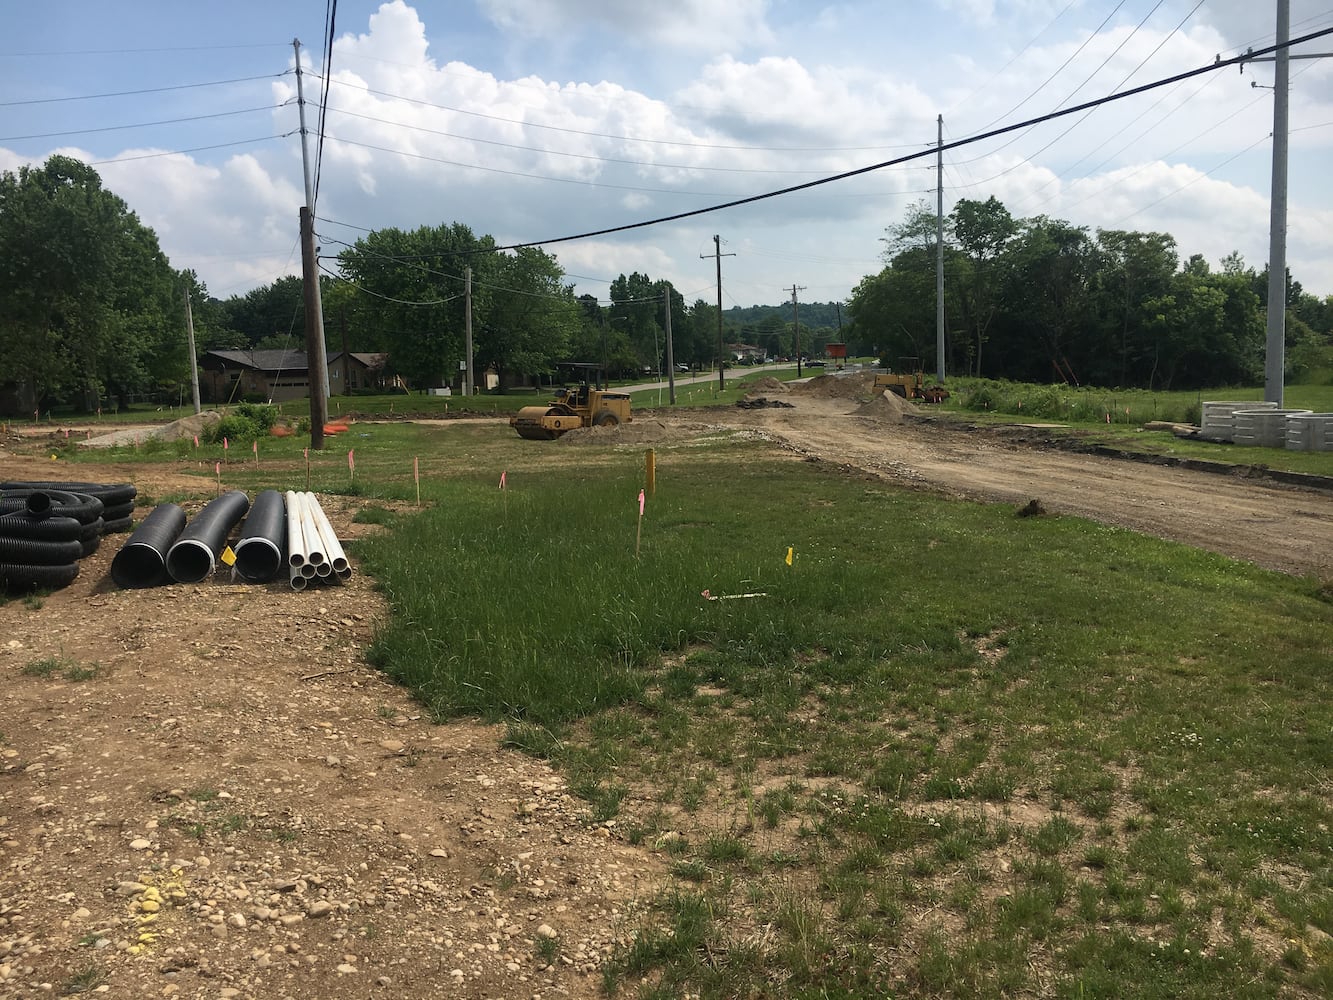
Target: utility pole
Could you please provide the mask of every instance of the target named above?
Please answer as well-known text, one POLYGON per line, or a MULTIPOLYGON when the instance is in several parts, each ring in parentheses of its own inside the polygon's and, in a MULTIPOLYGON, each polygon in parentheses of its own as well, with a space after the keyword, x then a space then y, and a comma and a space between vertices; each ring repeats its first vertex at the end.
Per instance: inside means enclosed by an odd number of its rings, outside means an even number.
POLYGON ((791 289, 794 321, 794 338, 797 361, 797 375, 799 379, 802 375, 801 362, 801 354, 799 334, 799 317, 797 295, 798 290, 805 290, 805 286, 796 286, 794 283, 791 289))
POLYGON ((674 406, 676 402, 674 379, 674 360, 671 313, 671 305, 672 289, 670 284, 664 284, 664 290, 666 359, 666 363, 668 375, 669 399, 670 404, 674 406))
POLYGON ((307 366, 311 414, 311 447, 320 451, 323 447, 329 389, 317 252, 314 239, 314 200, 309 158, 299 39, 294 39, 297 88, 306 204, 300 209, 300 233, 301 237, 307 366))
POLYGON ((943 220, 943 182, 942 161, 943 127, 941 113, 937 120, 937 224, 936 229, 937 243, 936 266, 936 340, 937 356, 936 375, 938 383, 943 384, 945 377, 945 318, 943 220))
POLYGON ((201 413, 200 393, 198 379, 198 369, 193 321, 189 287, 185 291, 185 304, 187 327, 187 336, 193 408, 196 415, 201 413))
POLYGON ((473 335, 472 328, 472 268, 468 265, 465 269, 465 334, 466 362, 464 395, 468 397, 473 396, 474 376, 473 335))
MULTIPOLYGON (((716 260, 717 288, 717 350, 719 385, 719 392, 725 388, 723 352, 722 284, 721 279, 721 257, 726 256, 736 256, 735 252, 724 254, 720 251, 720 235, 714 235, 715 252, 713 256, 716 260)), ((699 258, 703 259, 709 256, 701 254, 699 258)))

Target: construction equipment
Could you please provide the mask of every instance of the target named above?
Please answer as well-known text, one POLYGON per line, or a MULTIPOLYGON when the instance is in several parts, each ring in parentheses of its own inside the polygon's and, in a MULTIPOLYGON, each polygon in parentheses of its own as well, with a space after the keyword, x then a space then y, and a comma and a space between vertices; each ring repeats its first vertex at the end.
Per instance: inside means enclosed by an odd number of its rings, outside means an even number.
POLYGON ((582 377, 578 384, 557 390, 551 404, 523 407, 510 420, 510 424, 522 438, 535 440, 552 440, 571 430, 582 427, 612 427, 631 422, 629 393, 606 390, 600 365, 587 363, 572 363, 559 366, 569 368, 582 377))
POLYGON ((888 390, 905 399, 936 403, 941 402, 950 395, 947 389, 942 385, 926 386, 925 375, 918 358, 899 358, 900 372, 877 372, 874 376, 874 390, 879 391, 888 390))

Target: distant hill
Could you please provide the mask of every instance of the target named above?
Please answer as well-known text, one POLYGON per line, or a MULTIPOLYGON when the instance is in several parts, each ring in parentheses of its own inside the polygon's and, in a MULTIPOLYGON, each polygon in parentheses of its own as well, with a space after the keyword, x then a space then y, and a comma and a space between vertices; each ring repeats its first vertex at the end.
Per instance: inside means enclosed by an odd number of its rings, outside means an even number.
MULTIPOLYGON (((782 305, 754 305, 747 307, 733 307, 724 311, 724 321, 727 325, 739 328, 756 327, 769 317, 776 317, 786 327, 793 321, 793 307, 789 302, 782 305)), ((801 327, 813 329, 824 328, 835 331, 839 328, 838 302, 799 302, 799 318, 801 327)))

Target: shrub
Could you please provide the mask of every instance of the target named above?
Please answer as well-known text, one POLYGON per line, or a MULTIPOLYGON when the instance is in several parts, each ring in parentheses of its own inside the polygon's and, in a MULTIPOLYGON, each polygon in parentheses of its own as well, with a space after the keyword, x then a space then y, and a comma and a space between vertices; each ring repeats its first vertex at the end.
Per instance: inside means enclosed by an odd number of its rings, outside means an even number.
POLYGON ((231 412, 223 416, 209 432, 209 440, 213 443, 220 443, 224 437, 231 441, 246 442, 266 435, 278 420, 278 412, 274 406, 266 404, 241 403, 231 412))

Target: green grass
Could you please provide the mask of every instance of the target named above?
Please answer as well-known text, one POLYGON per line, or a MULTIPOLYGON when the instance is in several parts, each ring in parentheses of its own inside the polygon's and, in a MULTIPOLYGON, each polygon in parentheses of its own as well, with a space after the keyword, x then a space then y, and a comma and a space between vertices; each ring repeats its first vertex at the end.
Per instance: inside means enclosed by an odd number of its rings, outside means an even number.
POLYGON ((64 655, 47 657, 27 662, 19 671, 25 676, 48 678, 59 676, 69 682, 80 682, 94 679, 103 675, 104 669, 100 663, 84 664, 64 655))
MULTIPOLYGON (((351 548, 388 597, 393 613, 372 644, 371 657, 439 719, 476 716, 505 723, 507 745, 554 763, 585 802, 588 823, 608 822, 669 865, 668 886, 635 920, 632 939, 605 968, 606 985, 622 996, 1055 995, 1069 997, 1322 996, 1333 981, 1333 951, 1306 928, 1333 934, 1333 815, 1328 792, 1333 754, 1328 586, 1075 518, 1015 518, 1011 509, 909 493, 732 437, 656 448, 658 485, 638 533, 641 451, 611 446, 533 446, 494 424, 428 426, 360 423, 312 459, 311 488, 356 496, 380 531, 351 548), (423 509, 393 513, 415 502, 411 458, 421 458, 423 509), (356 482, 346 470, 347 448, 356 447, 356 482), (763 592, 764 597, 709 601, 710 596, 763 592)), ((300 440, 261 443, 261 462, 226 467, 224 482, 250 490, 304 484, 300 440)), ((198 800, 177 815, 204 836, 227 834, 233 818, 198 800)), ((212 489, 211 458, 190 448, 159 454, 212 489)))
MULTIPOLYGON (((446 477, 432 477, 425 511, 388 518, 390 530, 357 546, 394 608, 370 655, 440 719, 474 715, 507 722, 506 743, 562 767, 593 823, 613 819, 631 841, 664 853, 672 882, 605 973, 609 988, 642 996, 949 994, 996 997, 1024 991, 1076 996, 1318 995, 1333 957, 1305 928, 1333 932, 1333 814, 1327 792, 1333 750, 1328 596, 1317 581, 1276 575, 1225 558, 1072 518, 1015 519, 1012 509, 920 496, 722 439, 706 447, 658 447, 658 494, 649 499, 635 555, 641 455, 611 447, 565 451, 516 447, 495 427, 435 437, 446 477), (710 602, 702 593, 767 595, 710 602), (508 495, 495 489, 500 468, 509 469, 508 495)), ((404 484, 366 478, 372 494, 400 494, 404 484)))

